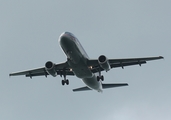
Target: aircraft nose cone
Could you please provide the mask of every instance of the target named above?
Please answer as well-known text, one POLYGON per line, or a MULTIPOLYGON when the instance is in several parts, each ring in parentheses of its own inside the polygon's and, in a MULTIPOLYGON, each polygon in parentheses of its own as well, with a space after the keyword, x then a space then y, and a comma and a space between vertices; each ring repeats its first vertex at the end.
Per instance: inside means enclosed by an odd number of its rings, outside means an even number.
POLYGON ((74 43, 71 35, 69 34, 67 33, 69 32, 65 32, 62 34, 61 35, 59 39, 59 42, 61 46, 66 46, 64 47, 68 46, 68 47, 72 45, 74 43))
POLYGON ((69 32, 64 32, 64 34, 63 32, 59 38, 59 41, 60 45, 70 45, 68 44, 72 45, 75 41, 75 38, 73 34, 69 32))
POLYGON ((61 44, 67 42, 69 38, 65 32, 62 34, 61 35, 59 38, 59 43, 61 44))

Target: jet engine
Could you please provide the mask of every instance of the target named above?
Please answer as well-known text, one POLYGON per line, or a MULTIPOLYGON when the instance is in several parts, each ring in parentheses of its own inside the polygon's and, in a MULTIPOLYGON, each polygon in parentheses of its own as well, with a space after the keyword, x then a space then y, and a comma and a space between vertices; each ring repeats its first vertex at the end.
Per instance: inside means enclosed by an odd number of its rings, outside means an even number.
POLYGON ((100 56, 99 56, 98 60, 100 67, 102 67, 104 70, 109 71, 110 69, 110 65, 108 60, 106 56, 102 55, 100 56))
POLYGON ((55 70, 55 64, 53 62, 49 61, 47 63, 46 61, 45 68, 48 74, 54 76, 52 77, 56 77, 57 76, 57 72, 55 70))

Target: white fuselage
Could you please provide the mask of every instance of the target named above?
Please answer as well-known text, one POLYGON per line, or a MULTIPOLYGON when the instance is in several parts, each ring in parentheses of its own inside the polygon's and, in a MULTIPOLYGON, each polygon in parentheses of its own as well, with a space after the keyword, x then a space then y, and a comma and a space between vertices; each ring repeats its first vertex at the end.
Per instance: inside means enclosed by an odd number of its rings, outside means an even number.
POLYGON ((99 91, 97 92, 102 92, 102 86, 101 82, 97 81, 97 78, 95 74, 91 72, 91 70, 90 66, 87 65, 87 61, 89 58, 87 54, 78 40, 73 34, 68 32, 64 32, 59 38, 59 41, 60 45, 67 57, 68 63, 70 67, 74 73, 78 78, 81 78, 84 83, 90 88, 99 91))

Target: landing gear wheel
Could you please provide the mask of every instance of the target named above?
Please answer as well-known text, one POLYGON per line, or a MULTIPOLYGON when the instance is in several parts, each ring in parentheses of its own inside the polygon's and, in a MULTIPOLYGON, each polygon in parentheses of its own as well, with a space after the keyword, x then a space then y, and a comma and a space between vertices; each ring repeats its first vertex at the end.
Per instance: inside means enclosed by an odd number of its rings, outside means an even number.
POLYGON ((63 79, 62 81, 62 85, 65 85, 65 81, 63 79))
POLYGON ((102 74, 101 79, 103 82, 104 80, 104 76, 102 74))
POLYGON ((65 82, 68 86, 69 84, 69 80, 68 79, 66 80, 62 80, 62 85, 65 85, 65 82))
POLYGON ((68 86, 69 84, 69 80, 68 79, 65 81, 68 86))
POLYGON ((101 81, 100 80, 104 81, 104 76, 103 75, 101 76, 97 76, 97 81, 101 81))
POLYGON ((97 75, 97 81, 101 80, 100 79, 99 75, 98 77, 97 75))

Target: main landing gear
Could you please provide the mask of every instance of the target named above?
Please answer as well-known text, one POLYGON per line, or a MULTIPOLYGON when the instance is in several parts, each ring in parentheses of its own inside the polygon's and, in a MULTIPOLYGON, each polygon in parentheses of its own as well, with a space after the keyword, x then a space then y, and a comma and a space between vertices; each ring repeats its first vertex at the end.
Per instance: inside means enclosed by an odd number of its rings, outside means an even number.
MULTIPOLYGON (((70 80, 66 79, 66 74, 65 69, 63 72, 64 80, 61 81, 62 85, 66 85, 64 84, 69 85, 69 81, 70 80)), ((62 78, 62 75, 61 76, 62 78)))
POLYGON ((62 80, 62 85, 66 85, 65 84, 69 85, 69 80, 67 78, 66 80, 62 80))
POLYGON ((104 81, 104 77, 105 76, 101 75, 101 71, 99 71, 99 76, 97 76, 97 81, 101 81, 100 80, 104 81))
POLYGON ((101 81, 100 80, 104 81, 104 76, 103 75, 101 76, 97 76, 97 81, 101 81))

